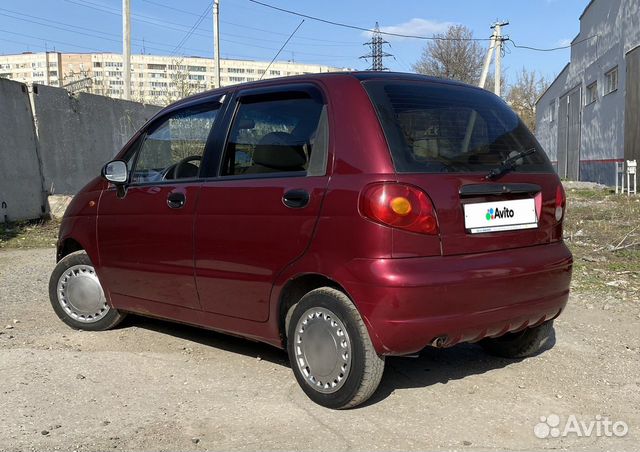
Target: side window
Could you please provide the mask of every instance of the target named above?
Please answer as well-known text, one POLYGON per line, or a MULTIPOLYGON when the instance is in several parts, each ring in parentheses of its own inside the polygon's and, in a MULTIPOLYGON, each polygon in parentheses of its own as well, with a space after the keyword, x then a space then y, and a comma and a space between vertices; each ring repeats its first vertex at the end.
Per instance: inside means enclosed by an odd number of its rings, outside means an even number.
POLYGON ((325 175, 327 152, 328 134, 326 106, 318 100, 310 97, 304 93, 286 93, 287 97, 279 98, 270 94, 268 98, 257 96, 241 101, 226 145, 222 169, 222 176, 263 174, 270 173, 304 172, 308 175, 325 175))
POLYGON ((147 135, 142 138, 134 165, 131 178, 131 183, 140 183, 159 182, 167 180, 195 178, 198 174, 207 140, 217 114, 219 104, 196 107, 176 112, 167 118, 147 135))

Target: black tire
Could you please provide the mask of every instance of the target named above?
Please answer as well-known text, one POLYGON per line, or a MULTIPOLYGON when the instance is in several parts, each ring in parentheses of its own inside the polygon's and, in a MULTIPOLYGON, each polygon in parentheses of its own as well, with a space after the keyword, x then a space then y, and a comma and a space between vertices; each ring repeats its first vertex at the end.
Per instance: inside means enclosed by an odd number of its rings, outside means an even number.
POLYGON ((534 327, 515 333, 508 333, 502 336, 495 338, 486 338, 478 343, 489 353, 498 356, 506 358, 518 359, 533 356, 552 346, 554 339, 553 319, 534 327))
MULTIPOLYGON (((49 293, 50 301, 54 311, 60 319, 72 328, 93 331, 101 331, 110 329, 114 327, 123 320, 126 314, 120 312, 107 304, 103 307, 102 306, 93 321, 88 315, 83 322, 73 316, 63 308, 63 303, 59 300, 58 285, 60 279, 66 272, 74 267, 81 266, 85 269, 89 267, 93 270, 93 265, 89 257, 85 251, 81 250, 68 255, 59 261, 51 275, 49 283, 49 293)), ((74 311, 70 307, 69 310, 74 311)))
MULTIPOLYGON (((354 407, 366 401, 375 392, 382 378, 385 360, 383 356, 378 356, 374 348, 365 325, 358 311, 349 298, 341 291, 328 287, 323 287, 307 293, 294 308, 288 325, 287 345, 291 366, 296 379, 307 396, 318 404, 331 409, 344 409, 354 407), (309 376, 305 376, 301 367, 303 365, 308 373, 312 373, 311 365, 303 364, 298 360, 304 354, 302 350, 309 346, 303 343, 305 332, 304 325, 300 325, 303 332, 297 327, 302 317, 308 317, 313 310, 332 313, 336 321, 331 323, 330 317, 324 316, 328 326, 325 329, 336 328, 336 335, 342 331, 340 325, 334 326, 337 321, 346 329, 346 339, 350 342, 348 366, 348 372, 340 382, 338 389, 331 393, 322 392, 320 383, 313 384, 309 376)), ((339 344, 335 344, 336 351, 331 350, 339 361, 342 356, 339 344)))

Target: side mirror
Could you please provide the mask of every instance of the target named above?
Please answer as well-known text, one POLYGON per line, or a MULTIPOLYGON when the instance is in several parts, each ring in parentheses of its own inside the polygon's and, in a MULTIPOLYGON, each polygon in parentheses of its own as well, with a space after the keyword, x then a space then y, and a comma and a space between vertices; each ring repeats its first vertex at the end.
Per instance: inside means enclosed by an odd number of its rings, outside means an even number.
POLYGON ((115 160, 107 163, 102 170, 102 177, 116 186, 116 191, 118 198, 123 198, 126 194, 126 183, 129 177, 127 163, 121 160, 115 160))
POLYGON ((126 162, 119 160, 116 160, 109 162, 103 167, 102 172, 102 176, 108 181, 116 185, 125 184, 128 180, 128 170, 126 162))

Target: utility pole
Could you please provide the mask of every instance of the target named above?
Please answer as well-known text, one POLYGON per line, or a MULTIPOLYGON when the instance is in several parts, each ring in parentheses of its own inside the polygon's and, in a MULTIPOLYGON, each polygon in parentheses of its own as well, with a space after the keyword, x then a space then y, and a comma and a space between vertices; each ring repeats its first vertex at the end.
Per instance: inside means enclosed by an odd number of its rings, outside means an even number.
POLYGON ((220 88, 220 64, 219 23, 219 0, 213 0, 213 20, 214 42, 214 81, 215 85, 214 88, 220 88))
POLYGON ((494 92, 497 96, 501 96, 501 70, 502 48, 505 38, 502 37, 502 27, 510 23, 506 21, 501 22, 496 22, 492 27, 494 30, 494 40, 496 48, 495 61, 495 73, 494 88, 494 92))
POLYGON ((483 65, 483 67, 478 87, 485 89, 486 80, 488 75, 490 65, 494 50, 495 46, 495 32, 493 32, 491 38, 490 43, 483 65))
POLYGON ((372 59, 372 66, 367 70, 376 71, 384 71, 389 70, 384 66, 383 59, 385 57, 391 57, 391 54, 384 52, 383 47, 384 44, 388 44, 388 41, 384 40, 381 35, 378 22, 376 22, 374 32, 370 41, 363 44, 370 46, 370 53, 359 58, 362 59, 372 59))
POLYGON ((130 66, 131 54, 131 38, 130 31, 131 33, 130 18, 130 0, 123 0, 123 61, 124 83, 124 97, 127 101, 131 99, 131 70, 130 66))

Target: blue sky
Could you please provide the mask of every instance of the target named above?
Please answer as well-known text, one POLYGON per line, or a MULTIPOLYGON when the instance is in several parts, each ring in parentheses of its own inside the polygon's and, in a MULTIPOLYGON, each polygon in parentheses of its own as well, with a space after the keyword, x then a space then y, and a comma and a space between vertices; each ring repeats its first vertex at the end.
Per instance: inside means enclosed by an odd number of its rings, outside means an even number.
MULTIPOLYGON (((262 0, 266 3, 335 21, 347 23, 362 27, 372 27, 378 21, 382 29, 398 31, 402 33, 428 35, 443 30, 451 23, 462 24, 472 29, 476 38, 490 37, 489 25, 497 19, 509 20, 510 24, 503 32, 519 44, 537 47, 553 47, 568 43, 579 31, 578 19, 589 0, 451 0, 443 1, 421 0, 341 0, 306 1, 282 0, 262 0)), ((3 0, 0 4, 0 54, 19 53, 25 51, 57 50, 70 52, 121 51, 121 0, 3 0)), ((133 52, 209 56, 213 53, 211 13, 207 16, 181 48, 175 49, 208 6, 210 0, 131 0, 133 17, 132 30, 133 52)), ((220 0, 221 40, 221 55, 225 57, 270 60, 302 19, 295 16, 265 8, 245 0, 220 0)), ((362 32, 307 20, 282 53, 278 59, 365 69, 368 62, 357 58, 368 50, 362 44, 367 38, 362 32)), ((547 78, 553 78, 569 60, 569 50, 537 52, 509 47, 503 63, 508 80, 513 80, 515 72, 521 68, 534 69, 547 78)), ((420 54, 426 42, 413 39, 389 38, 390 46, 385 49, 396 56, 384 61, 391 70, 408 71, 420 54)))

